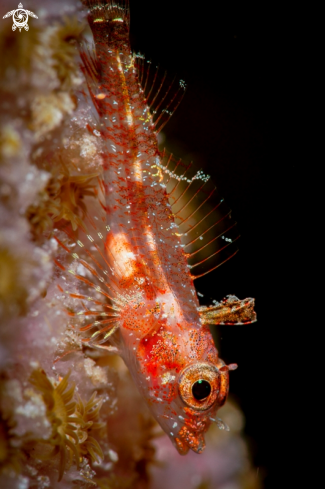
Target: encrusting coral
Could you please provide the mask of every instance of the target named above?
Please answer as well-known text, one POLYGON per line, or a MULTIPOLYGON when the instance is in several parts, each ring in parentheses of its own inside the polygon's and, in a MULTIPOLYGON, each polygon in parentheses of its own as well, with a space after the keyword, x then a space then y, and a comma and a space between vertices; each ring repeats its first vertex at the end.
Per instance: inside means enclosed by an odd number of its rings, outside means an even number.
POLYGON ((38 197, 38 201, 27 208, 26 216, 31 224, 34 235, 38 236, 52 230, 54 221, 55 223, 63 219, 71 223, 74 232, 78 227, 84 227, 83 221, 86 217, 87 211, 84 201, 84 197, 89 196, 95 197, 96 193, 96 184, 92 181, 98 176, 98 172, 86 175, 71 175, 69 170, 63 162, 57 167, 57 175, 51 177, 46 187, 40 193, 38 197))
POLYGON ((96 390, 86 404, 83 403, 80 397, 76 406, 76 412, 82 420, 82 424, 78 430, 78 436, 81 455, 91 457, 92 462, 99 462, 105 457, 99 444, 94 435, 101 431, 106 427, 105 423, 99 421, 99 412, 104 400, 96 398, 96 390))
POLYGON ((37 441, 33 451, 31 449, 31 455, 39 459, 47 460, 60 453, 59 474, 60 481, 67 463, 71 465, 74 454, 77 467, 79 467, 79 443, 77 433, 77 425, 83 425, 82 419, 75 409, 76 403, 71 401, 76 387, 73 384, 67 391, 68 385, 69 374, 66 375, 56 387, 53 386, 43 370, 35 370, 30 377, 30 381, 33 386, 42 393, 42 396, 47 409, 47 414, 52 430, 51 437, 47 440, 43 442, 50 450, 46 451, 43 446, 37 446, 37 441), (66 461, 69 454, 69 462, 66 461))
POLYGON ((4 418, 1 412, 0 427, 0 477, 2 473, 9 473, 13 471, 18 475, 21 471, 21 465, 24 458, 23 452, 20 450, 19 446, 15 446, 15 442, 18 442, 13 432, 15 425, 13 421, 9 419, 4 419, 4 418))
POLYGON ((27 289, 24 285, 22 280, 17 282, 16 278, 19 274, 23 264, 20 255, 16 256, 15 255, 10 248, 0 241, 0 314, 5 317, 9 311, 15 309, 20 313, 24 312, 26 307, 26 302, 28 295, 27 289))
POLYGON ((103 400, 96 398, 96 391, 85 405, 79 396, 78 403, 72 401, 75 390, 75 384, 69 386, 68 382, 70 373, 65 376, 56 387, 53 386, 43 370, 35 370, 30 377, 31 384, 41 393, 47 409, 47 414, 52 430, 51 437, 47 440, 33 442, 33 449, 30 453, 33 457, 44 460, 48 460, 60 453, 59 472, 59 480, 61 480, 65 469, 72 465, 73 457, 79 469, 79 462, 81 457, 89 457, 96 462, 104 457, 102 450, 96 439, 92 436, 94 432, 102 429, 106 424, 98 422, 99 412, 103 400))
POLYGON ((79 73, 78 66, 76 63, 76 52, 74 42, 79 40, 82 33, 85 27, 84 23, 80 22, 76 16, 69 17, 64 15, 61 23, 57 23, 51 36, 50 35, 49 45, 52 50, 52 58, 51 56, 52 65, 56 72, 60 85, 62 89, 70 88, 74 86, 75 80, 79 78, 79 73))

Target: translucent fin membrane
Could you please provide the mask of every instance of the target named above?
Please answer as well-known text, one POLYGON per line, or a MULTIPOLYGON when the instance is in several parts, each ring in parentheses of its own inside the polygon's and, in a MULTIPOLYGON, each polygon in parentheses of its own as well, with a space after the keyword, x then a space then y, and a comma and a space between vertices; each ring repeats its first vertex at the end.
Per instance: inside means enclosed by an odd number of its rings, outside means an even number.
POLYGON ((59 290, 74 300, 73 307, 66 311, 70 317, 73 325, 82 333, 82 342, 95 347, 109 342, 110 338, 119 326, 120 301, 117 296, 117 290, 111 265, 101 251, 94 233, 90 235, 80 236, 82 230, 79 230, 79 239, 75 240, 70 231, 66 229, 67 240, 55 239, 68 255, 63 262, 55 260, 56 266, 64 272, 64 288, 60 286, 59 290), (77 245, 79 249, 75 250, 77 245))
POLYGON ((88 85, 91 89, 90 94, 96 107, 96 97, 98 89, 98 82, 100 78, 99 74, 100 70, 96 56, 95 50, 94 46, 90 47, 86 44, 82 43, 79 48, 80 56, 82 61, 81 68, 85 76, 88 85))
POLYGON ((238 251, 237 246, 238 233, 236 222, 232 219, 230 210, 218 193, 209 176, 200 171, 196 171, 191 163, 187 164, 175 158, 164 151, 162 155, 162 162, 160 166, 172 209, 184 249, 188 259, 189 266, 193 279, 198 278, 210 272, 232 257, 238 251))
POLYGON ((124 272, 118 266, 113 251, 104 249, 106 236, 111 230, 106 224, 106 213, 103 208, 102 181, 99 177, 95 197, 89 197, 87 201, 85 218, 74 232, 71 225, 61 226, 62 232, 54 237, 62 251, 55 262, 63 278, 59 289, 71 299, 69 308, 66 312, 70 316, 73 326, 82 333, 82 341, 93 346, 102 346, 106 342, 105 351, 108 347, 111 352, 110 339, 118 328, 121 303, 119 296, 119 281, 124 272))
POLYGON ((144 55, 138 53, 134 54, 135 62, 136 69, 137 67, 140 90, 143 94, 145 103, 150 107, 150 111, 153 116, 153 122, 155 131, 160 132, 178 107, 184 95, 186 88, 185 82, 177 77, 171 78, 161 69, 150 61, 145 59, 144 55))

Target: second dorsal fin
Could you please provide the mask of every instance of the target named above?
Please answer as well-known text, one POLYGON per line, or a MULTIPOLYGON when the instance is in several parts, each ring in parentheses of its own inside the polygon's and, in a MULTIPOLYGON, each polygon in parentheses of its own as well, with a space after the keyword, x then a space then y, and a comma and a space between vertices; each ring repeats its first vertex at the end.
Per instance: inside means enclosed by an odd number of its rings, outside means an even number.
POLYGON ((135 59, 135 66, 137 70, 140 89, 153 117, 154 130, 159 133, 168 121, 178 107, 184 95, 186 89, 186 85, 184 81, 176 77, 172 78, 168 77, 167 72, 162 70, 149 60, 146 60, 144 55, 138 53, 133 55, 135 59))
POLYGON ((195 172, 192 163, 188 164, 176 159, 165 151, 161 155, 160 169, 163 175, 163 179, 178 229, 178 233, 181 238, 182 244, 187 257, 193 280, 198 278, 217 268, 237 253, 237 240, 239 236, 236 224, 231 215, 231 211, 219 195, 217 189, 211 181, 210 177, 201 171, 195 172))

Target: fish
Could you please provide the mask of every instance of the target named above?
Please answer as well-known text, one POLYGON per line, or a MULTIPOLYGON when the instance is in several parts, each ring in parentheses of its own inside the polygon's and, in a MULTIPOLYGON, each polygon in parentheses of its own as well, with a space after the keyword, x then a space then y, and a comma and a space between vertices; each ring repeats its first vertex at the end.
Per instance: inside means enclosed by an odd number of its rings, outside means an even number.
POLYGON ((95 132, 104 144, 102 175, 98 178, 101 191, 100 205, 106 232, 99 231, 93 217, 89 219, 96 236, 84 225, 78 226, 85 239, 77 239, 80 256, 57 236, 58 243, 88 271, 87 276, 57 261, 61 271, 71 273, 80 290, 69 294, 71 298, 84 304, 83 310, 69 315, 84 318, 86 323, 80 328, 85 346, 120 355, 129 369, 134 381, 153 415, 180 454, 185 455, 190 450, 200 454, 205 448, 205 434, 213 421, 222 429, 229 429, 217 416, 217 411, 225 404, 229 390, 229 373, 237 364, 226 365, 220 358, 209 328, 211 324, 247 324, 256 320, 253 298, 241 300, 232 295, 210 306, 200 306, 193 280, 213 270, 233 256, 235 252, 218 259, 238 238, 232 233, 235 226, 221 198, 213 207, 211 200, 217 193, 209 178, 200 171, 193 174, 191 166, 158 149, 157 136, 181 101, 186 87, 182 80, 165 88, 165 75, 160 80, 141 54, 131 53, 129 37, 130 15, 128 1, 88 1, 88 20, 93 36, 93 47, 81 46, 80 54, 89 92, 88 103, 93 105, 98 121, 95 132))

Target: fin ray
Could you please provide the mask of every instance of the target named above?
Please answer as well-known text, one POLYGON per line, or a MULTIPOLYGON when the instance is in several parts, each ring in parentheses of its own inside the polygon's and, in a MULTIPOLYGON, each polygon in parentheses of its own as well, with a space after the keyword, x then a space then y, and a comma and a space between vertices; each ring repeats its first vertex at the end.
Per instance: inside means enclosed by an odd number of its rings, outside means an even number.
POLYGON ((179 231, 176 233, 180 236, 187 258, 192 278, 198 278, 214 270, 236 254, 235 246, 239 236, 236 223, 231 217, 231 211, 219 196, 217 189, 212 183, 209 176, 200 171, 195 172, 194 165, 176 159, 165 150, 161 155, 162 162, 159 166, 162 171, 168 197, 179 231))

